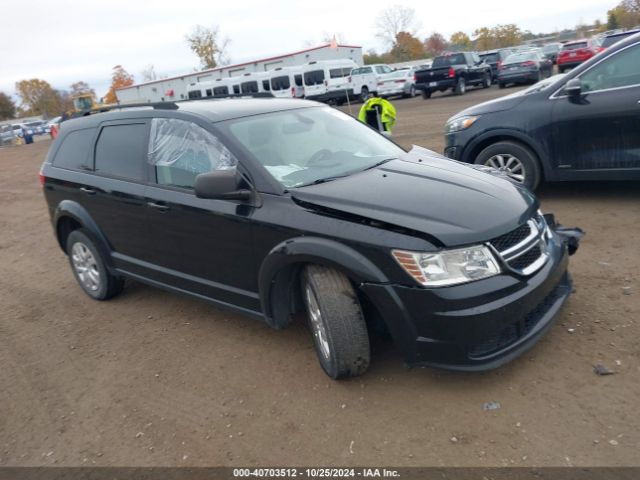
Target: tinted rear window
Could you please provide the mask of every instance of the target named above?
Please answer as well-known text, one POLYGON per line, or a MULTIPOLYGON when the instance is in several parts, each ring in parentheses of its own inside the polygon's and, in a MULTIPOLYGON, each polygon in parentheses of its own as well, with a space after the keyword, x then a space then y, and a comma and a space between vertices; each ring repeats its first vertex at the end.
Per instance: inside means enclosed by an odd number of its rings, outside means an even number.
POLYGON ((276 91, 282 90, 286 90, 290 88, 290 80, 288 76, 281 76, 279 77, 275 77, 271 79, 271 81, 272 89, 276 91))
POLYGON ((241 83, 241 87, 242 93, 258 93, 258 85, 257 81, 252 81, 248 82, 241 83))
POLYGON ((89 153, 92 146, 92 140, 96 129, 86 129, 73 131, 65 136, 60 147, 57 152, 53 161, 54 166, 67 169, 80 169, 89 167, 89 153))
POLYGON ((305 85, 319 85, 323 83, 325 79, 325 75, 323 70, 317 70, 304 73, 304 81, 305 85))
POLYGON ((452 55, 441 56, 435 58, 433 64, 433 68, 444 67, 455 65, 462 65, 466 64, 466 62, 464 54, 454 54, 452 55))
POLYGON ((480 58, 487 62, 487 63, 496 62, 499 60, 499 55, 496 51, 496 53, 484 54, 480 55, 480 58))
POLYGON ((566 51, 567 50, 571 50, 583 48, 587 48, 588 45, 586 41, 584 42, 580 42, 568 44, 563 45, 562 50, 566 51))
POLYGON ((103 128, 97 141, 95 157, 95 170, 100 173, 138 181, 143 179, 143 167, 147 144, 146 133, 147 129, 146 124, 132 124, 107 126, 103 128))

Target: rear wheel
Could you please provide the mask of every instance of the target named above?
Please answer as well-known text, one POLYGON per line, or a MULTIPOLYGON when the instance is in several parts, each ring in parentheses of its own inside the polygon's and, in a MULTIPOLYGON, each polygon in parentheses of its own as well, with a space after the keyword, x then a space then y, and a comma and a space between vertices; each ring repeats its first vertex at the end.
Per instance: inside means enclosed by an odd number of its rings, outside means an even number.
POLYGON ((412 85, 410 89, 409 96, 412 98, 416 96, 416 90, 415 86, 412 85))
POLYGON ((86 294, 92 298, 98 300, 106 300, 113 297, 121 292, 124 286, 124 280, 109 273, 106 267, 105 260, 94 242, 85 229, 78 229, 70 233, 66 245, 68 255, 72 270, 77 281, 86 294))
POLYGON ((506 84, 502 82, 499 82, 498 85, 500 89, 504 89, 506 86, 506 84))
POLYGON ((466 82, 464 78, 465 77, 460 77, 457 82, 456 87, 455 85, 454 91, 456 95, 464 95, 466 92, 466 82))
POLYGON ((362 102, 366 102, 367 98, 368 100, 369 92, 368 87, 364 86, 363 86, 361 90, 360 99, 362 102))
POLYGON ((559 65, 558 69, 559 73, 564 73, 565 70, 564 67, 560 67, 559 65))
POLYGON ((433 93, 429 90, 423 90, 422 93, 422 97, 423 99, 427 99, 431 98, 431 93, 433 93))
POLYGON ((501 141, 493 144, 482 150, 473 163, 481 164, 495 168, 505 174, 512 180, 517 183, 523 184, 533 191, 538 185, 541 179, 541 173, 539 163, 534 153, 527 147, 519 143, 507 141, 501 141))
POLYGON ((317 265, 308 265, 304 271, 302 281, 303 295, 309 322, 319 363, 327 375, 335 379, 361 375, 368 369, 370 358, 370 350, 368 333, 361 307, 354 289, 346 276, 337 270, 317 265))

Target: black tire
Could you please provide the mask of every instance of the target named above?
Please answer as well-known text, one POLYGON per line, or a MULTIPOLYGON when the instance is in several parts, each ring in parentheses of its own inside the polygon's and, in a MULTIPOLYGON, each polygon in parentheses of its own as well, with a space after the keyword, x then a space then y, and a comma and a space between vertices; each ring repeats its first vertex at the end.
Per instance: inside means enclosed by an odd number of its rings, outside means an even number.
POLYGON ((536 156, 529 148, 522 144, 516 142, 506 141, 500 141, 489 146, 482 150, 473 163, 485 165, 489 159, 497 155, 512 155, 518 159, 522 164, 524 171, 524 180, 522 183, 532 191, 536 189, 541 180, 541 169, 540 164, 536 156))
POLYGON ((317 265, 308 265, 304 270, 302 277, 302 290, 318 360, 325 373, 332 378, 336 379, 361 375, 367 370, 370 362, 370 346, 366 323, 356 294, 347 277, 337 270, 317 265), (322 332, 315 326, 314 317, 322 327, 322 332), (314 307, 320 318, 313 316, 314 307))
POLYGON ((412 85, 410 89, 409 96, 410 97, 412 98, 416 96, 416 90, 415 86, 412 85))
POLYGON ((124 279, 113 275, 107 270, 104 258, 97 246, 90 233, 85 229, 78 229, 71 232, 67 238, 66 249, 72 271, 79 285, 87 295, 96 300, 107 300, 119 294, 124 289, 124 279), (90 288, 80 277, 81 274, 74 263, 74 246, 78 244, 82 246, 88 250, 95 261, 95 268, 92 269, 93 275, 97 274, 98 284, 95 289, 90 288))
POLYGON ((499 81, 498 86, 500 89, 504 89, 506 86, 506 84, 502 82, 500 82, 499 81))
POLYGON ((459 77, 459 78, 454 89, 455 94, 458 95, 464 95, 466 92, 466 81, 464 77, 459 77))
POLYGON ((369 92, 368 87, 364 86, 363 86, 361 90, 360 99, 364 104, 368 98, 369 92))
POLYGON ((565 69, 562 67, 558 67, 559 74, 560 73, 564 73, 565 69))
POLYGON ((492 83, 492 79, 490 74, 485 72, 482 85, 482 88, 487 88, 491 87, 492 83))
POLYGON ((429 90, 422 90, 422 98, 426 100, 427 99, 431 98, 431 96, 432 92, 429 90))
POLYGON ((540 82, 543 78, 543 76, 540 70, 539 69, 536 76, 536 80, 535 78, 533 84, 540 82))

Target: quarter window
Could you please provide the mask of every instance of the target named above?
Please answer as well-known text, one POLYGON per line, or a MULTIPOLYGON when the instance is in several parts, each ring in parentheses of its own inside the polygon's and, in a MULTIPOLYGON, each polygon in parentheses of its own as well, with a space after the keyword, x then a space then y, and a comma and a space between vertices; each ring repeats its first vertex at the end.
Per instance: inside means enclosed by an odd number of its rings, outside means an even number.
POLYGON ((636 44, 611 56, 584 73, 581 77, 583 91, 587 92, 640 85, 640 44, 636 44))
POLYGON ((146 135, 147 125, 143 123, 135 124, 112 125, 103 127, 97 141, 95 153, 95 170, 99 173, 130 180, 141 181, 144 177, 143 162, 146 145, 146 135))
POLYGON ((229 93, 228 87, 227 86, 224 86, 220 87, 215 87, 213 90, 213 94, 217 96, 218 95, 228 95, 229 93))
POLYGON ((199 90, 195 90, 188 92, 188 98, 191 99, 197 99, 202 98, 202 92, 199 90))
POLYGON ((53 161, 54 166, 67 169, 78 169, 87 168, 89 155, 95 130, 96 129, 87 129, 72 131, 63 139, 63 143, 58 150, 53 161))
POLYGON ((271 88, 270 87, 269 80, 262 80, 263 88, 265 91, 270 91, 271 88))
POLYGON ((237 164, 236 159, 215 135, 194 123, 177 119, 157 118, 152 120, 150 137, 147 157, 149 163, 155 166, 157 184, 192 189, 194 185, 196 176, 203 173, 230 168, 237 164))

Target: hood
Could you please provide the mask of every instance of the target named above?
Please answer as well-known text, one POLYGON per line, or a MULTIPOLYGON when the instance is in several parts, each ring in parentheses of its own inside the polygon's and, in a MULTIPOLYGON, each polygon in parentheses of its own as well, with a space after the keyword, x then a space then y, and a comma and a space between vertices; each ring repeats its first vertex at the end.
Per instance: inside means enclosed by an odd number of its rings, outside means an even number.
POLYGON ((398 228, 416 232, 447 247, 483 242, 513 230, 531 216, 537 208, 537 201, 529 191, 505 179, 473 168, 466 164, 445 159, 422 149, 414 149, 401 159, 392 160, 376 168, 321 184, 299 188, 292 191, 292 198, 309 210, 330 211, 332 216, 339 216, 342 212, 347 220, 362 221, 363 219, 379 222, 379 228, 398 228))
POLYGON ((509 95, 475 105, 457 113, 448 120, 447 123, 455 118, 466 115, 480 115, 508 110, 517 106, 525 100, 526 96, 520 92, 516 92, 513 94, 509 95))

